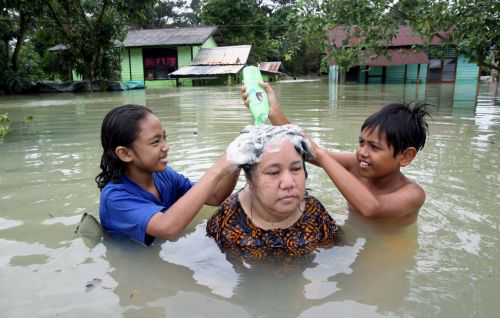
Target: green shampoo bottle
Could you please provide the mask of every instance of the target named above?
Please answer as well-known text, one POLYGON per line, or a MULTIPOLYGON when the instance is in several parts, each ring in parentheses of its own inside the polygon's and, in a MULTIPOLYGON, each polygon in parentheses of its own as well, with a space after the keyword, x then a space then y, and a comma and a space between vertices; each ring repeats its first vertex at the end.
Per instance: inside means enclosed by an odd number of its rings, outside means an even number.
POLYGON ((267 120, 269 113, 269 105, 267 95, 264 89, 258 83, 263 81, 261 74, 258 67, 254 66, 248 66, 243 69, 243 76, 245 91, 248 95, 249 103, 249 108, 252 115, 255 121, 255 125, 260 127, 267 120))

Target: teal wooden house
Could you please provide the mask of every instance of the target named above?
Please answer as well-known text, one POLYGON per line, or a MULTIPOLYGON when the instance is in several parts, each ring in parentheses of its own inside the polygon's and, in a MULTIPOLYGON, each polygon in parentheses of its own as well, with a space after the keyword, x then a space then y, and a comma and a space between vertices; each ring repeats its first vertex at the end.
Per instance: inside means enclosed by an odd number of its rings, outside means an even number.
MULTIPOLYGON (((329 78, 330 82, 351 83, 427 83, 438 82, 461 83, 477 83, 479 79, 479 69, 478 65, 470 62, 465 58, 457 53, 456 49, 452 46, 443 48, 439 45, 440 41, 437 37, 432 40, 429 49, 423 50, 424 41, 420 38, 411 34, 410 28, 401 26, 388 51, 389 58, 382 56, 360 65, 355 65, 346 70, 337 65, 334 60, 329 62, 329 78), (411 49, 417 46, 417 50, 411 49)), ((347 35, 343 27, 337 27, 329 31, 328 40, 336 46, 344 46, 343 41, 347 35)))
POLYGON ((190 65, 194 58, 202 48, 215 48, 222 44, 223 40, 216 26, 205 26, 201 27, 179 28, 139 30, 129 30, 123 44, 124 49, 121 53, 121 82, 136 81, 143 81, 146 88, 163 87, 168 87, 182 85, 192 86, 194 82, 190 79, 170 77, 170 74, 183 67, 190 65))

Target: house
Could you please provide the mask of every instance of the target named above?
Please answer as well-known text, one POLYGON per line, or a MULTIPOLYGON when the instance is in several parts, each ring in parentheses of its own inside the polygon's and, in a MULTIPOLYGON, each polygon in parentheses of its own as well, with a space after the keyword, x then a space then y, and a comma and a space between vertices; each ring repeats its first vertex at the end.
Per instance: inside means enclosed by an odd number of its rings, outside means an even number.
POLYGON ((251 49, 251 45, 241 45, 237 46, 230 46, 207 48, 201 48, 190 64, 168 74, 171 78, 184 79, 190 79, 193 86, 230 84, 240 82, 239 72, 245 67, 251 49))
POLYGON ((171 73, 185 66, 190 65, 193 59, 199 51, 205 48, 214 48, 224 43, 223 40, 216 26, 204 26, 200 27, 177 28, 159 29, 137 30, 129 30, 123 44, 124 48, 121 54, 121 78, 122 82, 131 81, 144 81, 146 88, 157 87, 165 87, 181 85, 193 85, 192 80, 175 78, 170 76, 171 73))
POLYGON ((281 66, 281 62, 277 61, 275 62, 260 62, 258 66, 261 73, 264 81, 266 82, 270 82, 277 81, 284 76, 285 76, 285 73, 280 72, 279 70, 281 66))
MULTIPOLYGON (((331 81, 362 83, 419 83, 440 82, 463 83, 477 83, 479 76, 479 65, 470 62, 463 56, 458 54, 455 46, 443 48, 439 45, 442 41, 437 37, 431 40, 429 49, 423 49, 424 41, 419 37, 412 35, 410 27, 400 27, 388 50, 388 54, 391 58, 380 56, 362 65, 355 65, 347 70, 341 68, 333 61, 329 61, 329 77, 331 81)), ((342 45, 347 33, 344 27, 337 27, 329 31, 328 38, 329 42, 341 47, 348 47, 349 45, 342 45)))

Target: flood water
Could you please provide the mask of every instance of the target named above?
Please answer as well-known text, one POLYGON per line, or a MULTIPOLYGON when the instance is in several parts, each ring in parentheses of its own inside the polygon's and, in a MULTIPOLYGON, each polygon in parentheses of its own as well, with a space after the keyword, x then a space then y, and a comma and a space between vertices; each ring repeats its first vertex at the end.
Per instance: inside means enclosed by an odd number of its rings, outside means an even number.
MULTIPOLYGON (((98 190, 94 182, 100 159, 100 125, 104 114, 113 107, 128 103, 143 104, 153 109, 166 127, 170 145, 169 166, 196 181, 245 125, 251 122, 250 115, 241 103, 238 87, 187 87, 156 90, 83 94, 55 94, 20 96, 0 96, 0 115, 7 112, 11 120, 8 134, 0 142, 0 311, 2 317, 286 317, 393 317, 494 317, 500 310, 500 168, 500 91, 495 98, 495 87, 488 84, 474 85, 433 84, 423 85, 346 85, 330 86, 324 81, 293 81, 274 84, 285 113, 323 147, 344 151, 354 150, 361 124, 365 118, 386 103, 425 98, 431 104, 430 136, 424 148, 404 173, 419 182, 428 196, 415 225, 395 230, 362 221, 348 213, 345 202, 321 169, 311 166, 306 186, 324 205, 345 233, 345 244, 318 252, 312 262, 300 270, 282 275, 264 271, 252 272, 233 267, 210 239, 205 237, 205 223, 215 208, 205 207, 176 242, 156 241, 147 249, 131 241, 118 241, 107 238, 97 242, 77 236, 74 230, 84 212, 98 216, 98 190)), ((241 177, 237 189, 245 185, 241 177)))

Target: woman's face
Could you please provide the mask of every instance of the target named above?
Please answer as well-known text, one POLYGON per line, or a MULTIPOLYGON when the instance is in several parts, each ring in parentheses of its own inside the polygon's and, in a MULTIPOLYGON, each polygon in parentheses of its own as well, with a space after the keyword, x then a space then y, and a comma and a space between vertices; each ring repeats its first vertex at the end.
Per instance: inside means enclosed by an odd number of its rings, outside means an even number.
POLYGON ((267 145, 259 163, 252 168, 253 176, 251 183, 251 188, 254 204, 258 204, 268 213, 275 217, 283 218, 294 213, 304 199, 305 187, 305 174, 302 158, 295 149, 290 141, 286 139, 277 141, 273 141, 267 145))

